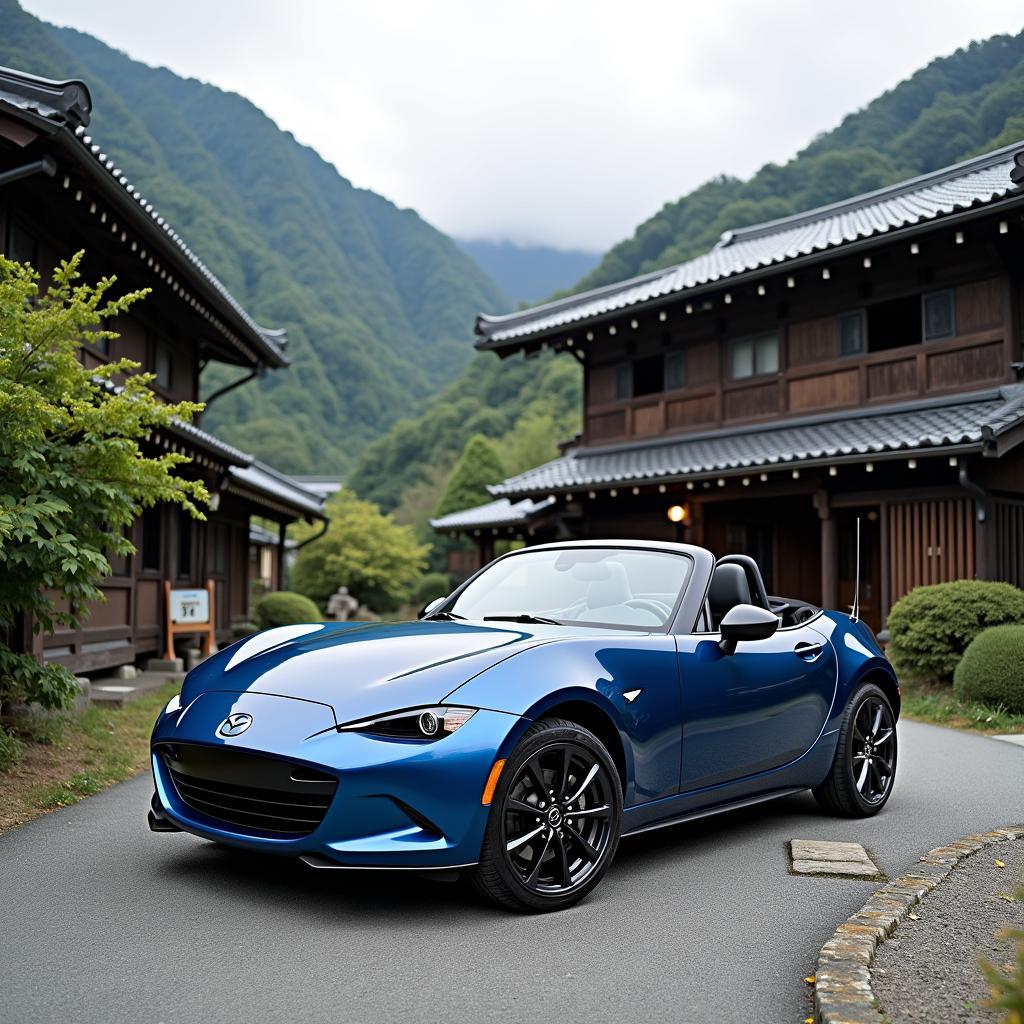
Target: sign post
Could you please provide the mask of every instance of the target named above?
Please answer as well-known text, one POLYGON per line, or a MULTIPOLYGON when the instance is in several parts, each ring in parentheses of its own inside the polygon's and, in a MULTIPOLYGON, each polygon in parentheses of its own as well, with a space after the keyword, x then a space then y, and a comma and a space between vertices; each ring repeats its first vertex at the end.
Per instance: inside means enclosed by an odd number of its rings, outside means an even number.
POLYGON ((174 636, 187 634, 203 636, 203 655, 207 657, 214 653, 215 644, 214 581, 210 578, 204 588, 188 589, 172 589, 170 581, 165 581, 166 645, 166 659, 170 661, 175 659, 174 646, 174 636))

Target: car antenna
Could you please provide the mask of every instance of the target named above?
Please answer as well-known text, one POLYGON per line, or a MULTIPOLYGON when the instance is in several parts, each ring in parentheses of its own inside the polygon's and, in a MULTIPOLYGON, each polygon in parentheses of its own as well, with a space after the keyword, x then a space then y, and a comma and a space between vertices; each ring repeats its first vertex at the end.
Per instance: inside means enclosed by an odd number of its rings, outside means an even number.
POLYGON ((850 618, 852 622, 857 622, 859 618, 860 565, 860 552, 861 518, 859 515, 856 520, 855 570, 855 586, 854 595, 850 618))

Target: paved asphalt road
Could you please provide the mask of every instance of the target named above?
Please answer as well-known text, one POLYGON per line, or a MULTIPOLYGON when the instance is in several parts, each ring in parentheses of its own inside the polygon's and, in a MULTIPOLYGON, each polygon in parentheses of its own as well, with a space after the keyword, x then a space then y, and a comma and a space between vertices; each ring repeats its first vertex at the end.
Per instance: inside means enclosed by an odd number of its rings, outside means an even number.
POLYGON ((144 824, 151 782, 144 776, 0 837, 0 1022, 39 1022, 218 1022, 535 1021, 801 1022, 808 1010, 804 976, 812 970, 819 947, 876 886, 868 882, 790 877, 783 844, 793 837, 859 841, 873 851, 882 870, 895 877, 927 850, 964 834, 1024 820, 1024 749, 995 740, 908 722, 900 724, 901 760, 894 796, 881 816, 863 822, 826 817, 803 795, 625 841, 609 875, 587 902, 559 914, 522 918, 483 905, 459 886, 379 873, 314 873, 301 865, 229 851, 185 834, 155 835, 144 824))

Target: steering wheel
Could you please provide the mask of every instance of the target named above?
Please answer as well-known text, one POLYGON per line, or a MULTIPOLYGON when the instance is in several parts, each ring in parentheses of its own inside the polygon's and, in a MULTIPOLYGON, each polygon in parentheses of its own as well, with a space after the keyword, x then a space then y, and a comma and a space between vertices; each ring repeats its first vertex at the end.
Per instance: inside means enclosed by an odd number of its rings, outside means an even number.
POLYGON ((671 613, 671 609, 660 602, 653 599, 641 598, 634 598, 624 602, 626 607, 634 608, 650 612, 663 619, 667 619, 671 613))

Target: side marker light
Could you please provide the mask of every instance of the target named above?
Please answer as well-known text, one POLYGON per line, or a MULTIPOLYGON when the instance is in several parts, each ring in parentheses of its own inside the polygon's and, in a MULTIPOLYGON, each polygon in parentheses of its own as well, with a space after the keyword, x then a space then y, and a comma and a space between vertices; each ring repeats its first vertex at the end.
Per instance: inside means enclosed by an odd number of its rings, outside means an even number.
POLYGON ((482 796, 482 805, 487 806, 491 804, 500 775, 506 762, 506 759, 500 759, 494 763, 488 777, 482 796))

